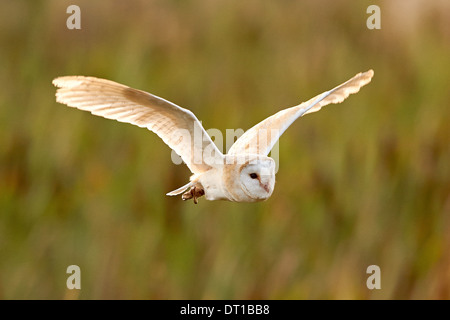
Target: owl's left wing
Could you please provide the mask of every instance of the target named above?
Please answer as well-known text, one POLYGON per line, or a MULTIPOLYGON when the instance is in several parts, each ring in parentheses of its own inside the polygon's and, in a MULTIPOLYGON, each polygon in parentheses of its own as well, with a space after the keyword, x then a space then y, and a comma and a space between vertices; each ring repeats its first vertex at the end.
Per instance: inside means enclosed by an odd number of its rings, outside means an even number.
POLYGON ((136 89, 108 80, 93 77, 75 76, 67 76, 54 79, 53 84, 59 88, 56 94, 57 101, 72 107, 91 112, 92 114, 106 118, 133 124, 140 127, 144 127, 155 133, 171 148, 178 154, 194 174, 202 173, 223 162, 223 156, 202 126, 200 122, 192 112, 164 99, 144 91, 136 89))
POLYGON ((374 74, 373 70, 358 74, 349 80, 338 86, 311 99, 297 106, 282 110, 259 123, 244 133, 231 147, 228 154, 255 154, 268 155, 270 151, 283 133, 294 121, 305 114, 319 111, 322 107, 332 103, 335 104, 342 102, 351 94, 357 93, 362 87, 370 82, 374 74))

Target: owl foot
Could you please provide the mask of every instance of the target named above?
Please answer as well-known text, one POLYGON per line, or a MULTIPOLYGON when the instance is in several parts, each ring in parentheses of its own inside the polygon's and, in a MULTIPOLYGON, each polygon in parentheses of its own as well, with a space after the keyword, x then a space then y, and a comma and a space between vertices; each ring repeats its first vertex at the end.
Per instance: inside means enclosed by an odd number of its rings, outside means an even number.
POLYGON ((185 201, 193 198, 194 203, 197 204, 198 202, 198 200, 197 199, 205 194, 204 190, 202 188, 195 187, 191 187, 191 189, 183 194, 181 199, 185 201))

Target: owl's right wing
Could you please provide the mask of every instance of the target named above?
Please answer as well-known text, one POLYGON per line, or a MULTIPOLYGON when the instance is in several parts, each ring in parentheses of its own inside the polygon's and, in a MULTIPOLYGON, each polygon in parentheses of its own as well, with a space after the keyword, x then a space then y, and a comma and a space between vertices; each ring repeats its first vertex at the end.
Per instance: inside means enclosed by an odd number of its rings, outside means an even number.
POLYGON ((223 156, 204 129, 200 122, 192 112, 154 95, 111 81, 93 77, 75 76, 67 76, 54 79, 53 84, 59 88, 56 93, 56 101, 66 105, 90 112, 95 115, 144 127, 155 133, 171 148, 179 155, 193 173, 198 174, 206 171, 218 164, 223 163, 223 156))
POLYGON ((255 154, 268 155, 270 151, 283 133, 294 121, 305 114, 319 111, 322 107, 332 103, 336 104, 342 102, 351 94, 357 93, 362 87, 370 82, 374 74, 373 70, 358 74, 349 80, 338 86, 311 99, 297 106, 282 110, 262 121, 244 133, 232 146, 227 154, 255 154))

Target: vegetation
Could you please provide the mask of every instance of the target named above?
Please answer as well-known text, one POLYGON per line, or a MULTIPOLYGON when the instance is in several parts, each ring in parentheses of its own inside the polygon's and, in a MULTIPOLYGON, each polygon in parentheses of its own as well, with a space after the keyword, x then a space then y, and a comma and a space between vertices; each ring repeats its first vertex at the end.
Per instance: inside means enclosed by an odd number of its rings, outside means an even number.
POLYGON ((76 1, 81 10, 81 30, 66 29, 68 1, 0 0, 0 85, 0 298, 7 299, 318 299, 450 299, 450 107, 450 11, 446 1, 391 1, 381 4, 381 30, 369 30, 366 26, 368 2, 360 1, 270 1, 266 0, 158 1, 76 1), (137 127, 97 117, 56 103, 51 79, 64 75, 90 75, 109 79, 156 94, 193 111, 208 129, 248 128, 273 113, 306 100, 369 68, 376 71, 372 83, 344 102, 298 120, 280 140, 280 164, 275 191, 270 200, 255 204, 199 201, 198 206, 164 194, 188 182, 190 171, 184 166, 171 164, 171 150, 154 134, 137 127), (66 289, 67 267, 75 264, 81 267, 81 290, 66 289), (381 290, 368 290, 366 268, 374 264, 381 268, 381 290))

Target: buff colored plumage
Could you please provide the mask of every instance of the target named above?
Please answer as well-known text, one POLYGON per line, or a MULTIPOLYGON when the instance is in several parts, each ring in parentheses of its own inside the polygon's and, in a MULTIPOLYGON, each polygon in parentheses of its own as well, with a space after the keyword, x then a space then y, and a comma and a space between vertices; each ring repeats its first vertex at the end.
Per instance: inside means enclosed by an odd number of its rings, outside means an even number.
POLYGON ((200 122, 192 112, 154 95, 108 80, 93 77, 75 76, 58 77, 52 81, 57 88, 56 101, 89 112, 95 115, 128 123, 147 128, 155 133, 182 158, 193 174, 189 183, 169 193, 171 196, 183 193, 182 200, 193 199, 196 204, 198 198, 204 195, 209 200, 226 200, 240 202, 252 202, 265 200, 271 196, 275 183, 275 161, 267 156, 274 145, 289 126, 297 119, 305 114, 318 111, 325 105, 342 102, 351 94, 359 92, 360 88, 370 82, 374 72, 370 70, 359 74, 344 83, 297 106, 282 110, 262 121, 244 133, 233 145, 226 155, 222 154, 207 134, 200 122))

